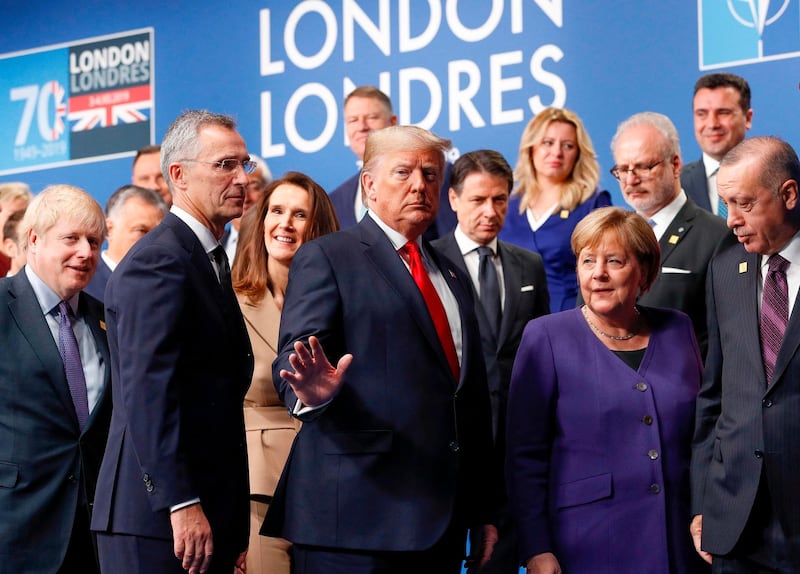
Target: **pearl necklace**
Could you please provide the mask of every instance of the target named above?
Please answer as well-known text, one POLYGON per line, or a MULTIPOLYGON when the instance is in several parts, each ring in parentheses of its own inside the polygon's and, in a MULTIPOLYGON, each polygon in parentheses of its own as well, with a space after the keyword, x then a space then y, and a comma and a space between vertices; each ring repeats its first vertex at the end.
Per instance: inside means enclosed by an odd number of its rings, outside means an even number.
MULTIPOLYGON (((589 317, 586 305, 583 305, 581 309, 584 317, 591 329, 598 334, 616 341, 628 341, 639 333, 640 329, 638 328, 623 336, 617 336, 609 334, 603 331, 592 322, 589 317)), ((639 316, 639 311, 634 307, 637 317, 639 316)))

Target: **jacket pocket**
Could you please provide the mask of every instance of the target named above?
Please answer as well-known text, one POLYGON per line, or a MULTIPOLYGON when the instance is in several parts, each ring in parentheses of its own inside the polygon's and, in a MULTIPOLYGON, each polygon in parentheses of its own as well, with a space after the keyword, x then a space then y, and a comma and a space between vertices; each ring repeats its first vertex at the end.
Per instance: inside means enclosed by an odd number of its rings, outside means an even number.
POLYGON ((565 508, 584 504, 611 497, 613 490, 613 482, 611 473, 606 473, 566 483, 559 485, 556 497, 556 502, 557 508, 565 508))
POLYGON ((393 432, 390 430, 367 430, 361 431, 334 433, 327 435, 323 435, 322 440, 323 453, 327 454, 366 454, 387 452, 391 449, 393 432))
POLYGON ((0 462, 0 487, 13 488, 17 483, 19 471, 18 465, 10 463, 6 463, 0 462))

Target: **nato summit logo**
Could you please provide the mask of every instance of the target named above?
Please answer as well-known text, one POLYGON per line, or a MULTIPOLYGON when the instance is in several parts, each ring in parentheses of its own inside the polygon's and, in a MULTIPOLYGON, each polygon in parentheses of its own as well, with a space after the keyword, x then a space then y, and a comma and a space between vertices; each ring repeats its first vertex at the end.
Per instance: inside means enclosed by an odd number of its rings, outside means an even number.
POLYGON ((800 0, 698 0, 699 68, 704 70, 733 65, 754 63, 800 56, 800 0))

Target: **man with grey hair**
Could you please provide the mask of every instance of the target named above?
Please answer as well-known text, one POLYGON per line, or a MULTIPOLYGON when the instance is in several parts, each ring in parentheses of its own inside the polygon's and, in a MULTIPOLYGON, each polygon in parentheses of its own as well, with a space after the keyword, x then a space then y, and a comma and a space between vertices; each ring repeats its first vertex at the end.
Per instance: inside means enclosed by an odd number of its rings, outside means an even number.
POLYGON ((96 267, 105 232, 104 216, 100 205, 85 191, 69 185, 57 185, 46 188, 30 204, 19 229, 27 254, 27 265, 14 276, 0 280, 0 439, 0 573, 36 573, 99 572, 89 525, 96 481, 108 432, 111 409, 110 364, 101 304, 83 292, 96 267))
POLYGON ((231 284, 229 264, 219 240, 228 221, 242 214, 247 176, 254 168, 233 118, 204 111, 186 111, 169 126, 161 147, 162 172, 168 175, 174 203, 162 223, 135 244, 113 272, 106 289, 107 320, 113 372, 114 406, 108 443, 99 478, 92 527, 97 533, 101 569, 107 574, 187 572, 229 573, 244 567, 249 536, 249 493, 242 403, 252 375, 253 361, 247 332, 231 284))
MULTIPOLYGON (((248 174, 248 179, 243 210, 243 214, 256 204, 263 195, 267 186, 272 181, 272 176, 269 167, 263 159, 251 153, 250 158, 256 165, 255 170, 250 174, 248 174)), ((241 224, 242 216, 231 221, 230 225, 226 229, 220 241, 226 252, 229 261, 232 267, 238 244, 239 229, 241 224)))
POLYGON ((163 199, 156 191, 133 185, 126 185, 117 189, 111 196, 106 205, 107 249, 101 252, 100 259, 96 272, 85 291, 102 302, 104 298, 105 287, 114 269, 133 245, 161 221, 168 209, 163 199))
POLYGON ((634 115, 620 123, 610 145, 616 162, 610 173, 619 180, 624 199, 634 210, 650 222, 661 247, 661 269, 652 287, 639 301, 644 305, 678 309, 690 315, 703 357, 707 348, 706 310, 704 297, 706 273, 710 259, 722 247, 736 242, 722 220, 699 208, 681 188, 680 175, 682 166, 678 133, 671 120, 663 114, 644 112, 634 115))
MULTIPOLYGON (((469 278, 456 265, 438 254, 421 237, 439 210, 439 192, 448 141, 416 126, 394 126, 371 132, 367 140, 362 180, 370 210, 357 226, 301 245, 293 259, 282 317, 278 356, 273 365, 273 379, 280 396, 292 414, 307 422, 297 437, 261 532, 293 541, 294 571, 298 574, 349 574, 353 572, 432 572, 454 574, 460 572, 468 527, 489 524, 496 485, 490 480, 494 467, 490 407, 483 357, 469 278)), ((497 530, 486 525, 487 550, 481 558, 488 559, 497 530)))
POLYGON ((693 520, 690 528, 698 553, 712 563, 712 573, 800 573, 800 347, 800 313, 794 312, 800 283, 800 160, 790 145, 775 137, 760 137, 744 140, 725 155, 721 162, 717 181, 719 194, 728 207, 727 222, 740 243, 721 252, 712 260, 708 274, 709 348, 703 380, 698 399, 691 471, 693 520))

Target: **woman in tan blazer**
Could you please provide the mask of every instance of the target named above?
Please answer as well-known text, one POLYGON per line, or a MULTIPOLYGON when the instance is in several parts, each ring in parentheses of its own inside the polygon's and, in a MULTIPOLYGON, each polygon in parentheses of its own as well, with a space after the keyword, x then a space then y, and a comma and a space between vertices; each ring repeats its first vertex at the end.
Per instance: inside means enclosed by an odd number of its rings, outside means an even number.
POLYGON ((259 531, 300 423, 290 415, 278 397, 273 385, 271 371, 278 347, 279 326, 291 260, 301 244, 324 234, 338 230, 338 222, 332 205, 324 189, 305 174, 288 171, 283 177, 270 183, 261 199, 243 217, 232 275, 233 283, 252 345, 255 363, 252 382, 243 402, 249 462, 251 505, 250 540, 246 565, 248 574, 290 574, 290 543, 282 539, 260 536, 259 531))

